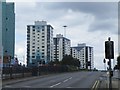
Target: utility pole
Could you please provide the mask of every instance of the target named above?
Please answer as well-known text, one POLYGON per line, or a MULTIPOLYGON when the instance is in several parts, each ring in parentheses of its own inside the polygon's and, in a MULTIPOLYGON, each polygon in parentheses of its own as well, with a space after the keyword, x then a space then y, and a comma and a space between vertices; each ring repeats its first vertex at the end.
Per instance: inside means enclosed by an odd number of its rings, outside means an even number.
POLYGON ((64 26, 64 37, 66 37, 66 27, 68 26, 64 25, 63 28, 64 26))

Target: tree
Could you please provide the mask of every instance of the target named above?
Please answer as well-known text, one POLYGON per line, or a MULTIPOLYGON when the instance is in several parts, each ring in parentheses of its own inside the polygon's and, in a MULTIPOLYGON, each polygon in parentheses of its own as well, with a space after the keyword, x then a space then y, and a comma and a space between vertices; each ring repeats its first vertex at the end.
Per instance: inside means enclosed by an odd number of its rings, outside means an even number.
POLYGON ((80 67, 80 61, 78 59, 74 59, 71 55, 65 55, 62 60, 61 63, 63 65, 70 65, 80 67))

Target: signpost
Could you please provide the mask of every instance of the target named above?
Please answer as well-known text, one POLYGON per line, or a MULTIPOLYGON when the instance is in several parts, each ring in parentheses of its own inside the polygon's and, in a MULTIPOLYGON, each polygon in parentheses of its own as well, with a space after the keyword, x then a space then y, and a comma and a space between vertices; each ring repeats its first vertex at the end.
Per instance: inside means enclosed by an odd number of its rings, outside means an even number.
POLYGON ((109 90, 112 90, 112 76, 111 63, 111 59, 114 59, 114 42, 112 41, 110 41, 110 37, 109 36, 108 41, 105 41, 105 58, 108 59, 109 59, 109 90))

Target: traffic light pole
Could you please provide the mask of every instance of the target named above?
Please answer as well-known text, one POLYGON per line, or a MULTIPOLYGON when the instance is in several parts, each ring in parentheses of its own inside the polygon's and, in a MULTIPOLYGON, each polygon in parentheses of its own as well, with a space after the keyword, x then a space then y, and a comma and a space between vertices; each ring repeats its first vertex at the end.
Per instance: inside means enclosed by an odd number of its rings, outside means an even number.
MULTIPOLYGON (((109 54, 110 52, 109 63, 109 90, 112 90, 112 84, 111 71, 111 53, 112 55, 111 50, 111 45, 110 45, 109 45, 110 49, 109 47, 110 51, 109 54)), ((108 37, 109 43, 110 44, 111 44, 110 37, 109 39, 108 37)))
POLYGON ((109 64, 110 62, 109 69, 109 90, 112 90, 112 84, 111 71, 111 59, 109 59, 109 64))

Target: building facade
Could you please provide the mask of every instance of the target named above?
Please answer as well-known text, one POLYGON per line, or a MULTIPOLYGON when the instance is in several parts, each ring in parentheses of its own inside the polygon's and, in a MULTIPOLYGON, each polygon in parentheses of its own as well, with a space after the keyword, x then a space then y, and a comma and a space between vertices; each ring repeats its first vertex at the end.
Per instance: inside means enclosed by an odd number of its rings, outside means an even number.
POLYGON ((81 44, 77 44, 79 45, 75 47, 71 47, 71 54, 73 58, 75 58, 79 59, 80 63, 80 68, 83 69, 94 69, 94 60, 93 56, 94 58, 93 53, 93 47, 88 46, 87 47, 85 43, 81 44))
POLYGON ((47 22, 45 21, 35 21, 35 24, 33 25, 27 25, 27 65, 30 66, 37 66, 39 62, 40 63, 44 63, 43 62, 47 64, 48 63, 52 60, 53 60, 53 27, 51 25, 47 25, 47 22))
POLYGON ((15 41, 15 16, 14 7, 14 3, 12 3, 0 2, 0 41, 3 48, 4 64, 7 63, 9 63, 8 59, 12 58, 13 56, 14 58, 15 41))
POLYGON ((57 33, 56 37, 53 38, 54 46, 54 61, 61 61, 65 55, 70 55, 70 53, 71 41, 68 39, 64 37, 62 36, 64 35, 58 34, 57 33))

